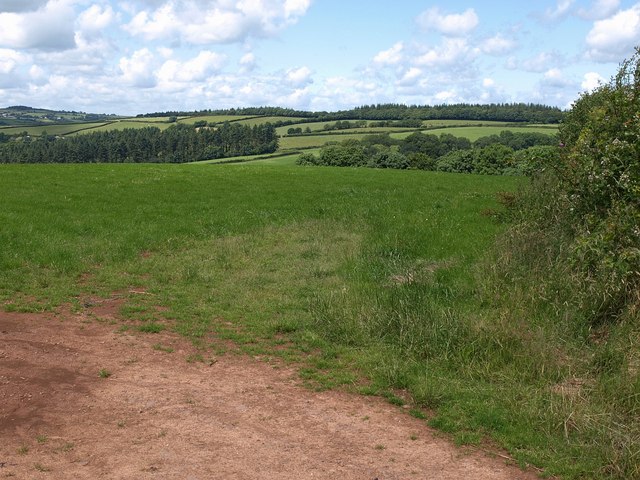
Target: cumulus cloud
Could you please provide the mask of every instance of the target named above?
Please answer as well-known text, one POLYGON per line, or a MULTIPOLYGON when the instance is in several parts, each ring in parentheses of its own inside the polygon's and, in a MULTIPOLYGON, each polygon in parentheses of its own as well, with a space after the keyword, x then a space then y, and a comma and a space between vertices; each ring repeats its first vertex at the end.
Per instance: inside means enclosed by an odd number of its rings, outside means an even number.
POLYGON ((249 52, 240 57, 239 63, 241 67, 243 72, 249 72, 254 70, 256 66, 256 58, 254 54, 249 52))
POLYGON ((570 10, 575 0, 558 0, 555 8, 548 8, 545 12, 544 19, 548 21, 558 21, 563 19, 571 13, 570 10))
POLYGON ((589 72, 584 75, 584 78, 581 84, 582 89, 585 91, 591 92, 607 81, 597 72, 589 72))
POLYGON ((586 41, 589 48, 587 54, 588 57, 596 61, 603 62, 620 61, 625 56, 632 54, 635 46, 640 42, 640 3, 629 9, 621 11, 609 18, 602 20, 596 21, 593 27, 587 36, 586 41))
POLYGON ((170 85, 175 82, 180 83, 202 82, 206 81, 209 77, 222 68, 226 60, 226 56, 207 50, 199 53, 195 58, 182 62, 175 60, 167 60, 159 69, 157 76, 159 83, 164 86, 170 85))
POLYGON ((285 77, 287 83, 294 86, 299 87, 306 85, 313 82, 313 79, 311 78, 312 72, 307 66, 303 66, 298 68, 294 68, 287 70, 285 77))
POLYGON ((578 16, 588 20, 598 20, 606 18, 613 14, 618 8, 620 4, 620 0, 595 0, 589 9, 582 8, 578 10, 578 16))
POLYGON ((99 34, 113 23, 117 16, 110 5, 108 5, 104 8, 99 5, 95 4, 81 13, 78 18, 77 24, 81 32, 86 35, 94 35, 99 34))
POLYGON ((470 8, 459 14, 443 14, 438 7, 433 7, 420 14, 417 19, 418 25, 425 31, 435 30, 445 35, 454 37, 467 35, 473 31, 479 24, 479 19, 474 9, 470 8))
POLYGON ((34 11, 46 5, 48 0, 0 0, 0 11, 5 12, 23 12, 34 11))
POLYGON ((436 48, 432 48, 415 58, 416 65, 432 67, 444 67, 456 65, 464 66, 469 63, 474 54, 466 40, 459 38, 446 38, 442 44, 436 48))
POLYGON ((403 53, 404 47, 403 42, 398 42, 390 48, 386 50, 380 52, 375 56, 373 60, 376 64, 385 65, 392 65, 397 64, 403 60, 403 53))
POLYGON ((483 41, 480 47, 481 51, 487 54, 492 55, 503 55, 511 51, 516 47, 516 43, 512 40, 504 37, 501 33, 499 33, 483 41))
POLYGON ((533 72, 540 73, 546 71, 563 63, 563 59, 561 55, 555 52, 542 52, 537 55, 523 61, 519 67, 528 72, 533 72))
POLYGON ((63 0, 51 0, 41 8, 35 11, 24 13, 5 12, 0 14, 0 24, 2 28, 0 32, 0 47, 20 49, 64 50, 75 47, 74 16, 74 10, 63 0))
POLYGON ((561 70, 556 68, 552 68, 545 72, 542 81, 543 85, 551 87, 560 88, 571 86, 573 85, 573 82, 566 78, 561 70))
POLYGON ((0 74, 9 74, 13 72, 19 64, 27 62, 27 56, 17 51, 10 49, 0 49, 0 74))
POLYGON ((151 51, 147 47, 134 52, 130 57, 122 57, 119 62, 119 68, 122 74, 122 79, 126 84, 137 87, 148 88, 155 86, 156 80, 154 73, 154 69, 156 61, 151 51))
POLYGON ((236 2, 225 0, 176 0, 166 2, 154 7, 137 12, 131 20, 124 28, 133 36, 144 36, 147 40, 170 39, 183 39, 188 43, 197 45, 238 42, 250 37, 271 37, 287 26, 294 23, 305 14, 312 0, 247 0, 236 2))

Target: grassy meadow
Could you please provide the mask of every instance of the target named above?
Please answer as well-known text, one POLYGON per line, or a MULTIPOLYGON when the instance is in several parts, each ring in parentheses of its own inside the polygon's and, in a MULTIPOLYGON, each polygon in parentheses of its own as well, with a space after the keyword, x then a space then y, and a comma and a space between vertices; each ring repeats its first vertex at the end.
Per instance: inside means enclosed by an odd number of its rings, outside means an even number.
POLYGON ((0 302, 7 311, 52 310, 65 303, 80 311, 87 295, 124 296, 121 312, 126 321, 114 327, 152 332, 168 328, 189 337, 203 350, 225 351, 232 339, 240 352, 296 363, 305 382, 312 388, 344 387, 361 393, 383 395, 392 403, 409 404, 411 413, 446 433, 458 444, 497 445, 507 449, 518 463, 570 478, 607 478, 605 454, 580 432, 566 432, 572 408, 556 388, 573 373, 555 363, 557 345, 526 338, 520 325, 509 324, 477 295, 482 283, 479 265, 486 260, 486 252, 504 227, 499 220, 498 192, 516 190, 525 180, 520 178, 390 170, 292 166, 294 155, 232 165, 0 165, 0 302))

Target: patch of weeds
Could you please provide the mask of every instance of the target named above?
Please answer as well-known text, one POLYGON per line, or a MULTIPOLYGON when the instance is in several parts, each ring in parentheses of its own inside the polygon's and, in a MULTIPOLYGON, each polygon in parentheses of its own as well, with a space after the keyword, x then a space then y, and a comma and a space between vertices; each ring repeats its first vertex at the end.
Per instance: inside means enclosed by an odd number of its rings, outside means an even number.
POLYGON ((124 428, 126 426, 126 422, 122 420, 118 421, 117 424, 118 428, 124 428))
POLYGON ((375 447, 376 450, 385 450, 386 448, 385 446, 381 444, 377 444, 375 447))
POLYGON ((140 326, 138 328, 139 331, 145 333, 159 333, 165 329, 165 326, 161 324, 153 322, 149 323, 147 323, 140 326))
POLYGON ((158 438, 162 438, 166 436, 168 432, 164 429, 160 431, 158 435, 158 438))
POLYGON ((17 453, 20 455, 26 455, 29 451, 29 447, 25 445, 21 445, 17 450, 17 453))
POLYGON ((172 347, 162 346, 164 345, 157 343, 159 344, 155 344, 151 347, 155 350, 160 351, 167 353, 171 353, 175 351, 174 350, 172 347))
POLYGON ((191 354, 186 357, 186 361, 189 363, 193 363, 198 362, 204 363, 205 360, 204 359, 203 355, 198 353, 199 354, 191 354))
POLYGON ((36 440, 39 444, 43 444, 47 442, 48 438, 47 435, 42 434, 36 436, 36 440))
POLYGON ((414 434, 410 435, 410 440, 414 441, 418 439, 418 436, 414 434))
POLYGON ((40 472, 50 472, 51 470, 50 468, 43 465, 39 463, 35 463, 34 466, 35 469, 40 472))
POLYGON ((105 379, 111 376, 113 374, 104 368, 99 370, 98 375, 101 378, 105 379))
POLYGON ((390 392, 386 392, 382 394, 385 399, 390 403, 397 406, 403 406, 406 402, 401 398, 397 396, 390 392))
POLYGON ((463 431, 455 434, 454 439, 455 444, 459 446, 466 445, 479 445, 482 439, 481 435, 476 432, 463 431))
POLYGON ((68 452, 74 449, 75 445, 73 442, 68 442, 66 443, 60 447, 60 451, 64 452, 68 452))
POLYGON ((412 416, 419 419, 426 420, 427 418, 426 414, 423 412, 419 410, 415 409, 411 409, 409 413, 412 416))

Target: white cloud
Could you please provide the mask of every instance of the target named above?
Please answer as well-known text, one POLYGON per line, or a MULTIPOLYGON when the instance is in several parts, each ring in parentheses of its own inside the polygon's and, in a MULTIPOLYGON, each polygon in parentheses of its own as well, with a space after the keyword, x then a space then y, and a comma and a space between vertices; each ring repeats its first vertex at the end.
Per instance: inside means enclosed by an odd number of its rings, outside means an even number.
POLYGON ((554 52, 542 52, 531 58, 529 58, 523 61, 520 67, 526 71, 540 73, 548 70, 559 65, 563 62, 561 55, 554 52))
POLYGON ((396 83, 399 86, 412 86, 416 84, 420 80, 423 75, 423 71, 419 68, 415 67, 410 67, 396 83))
POLYGON ((624 59, 622 57, 633 54, 634 46, 640 43, 640 3, 629 9, 621 11, 608 19, 596 21, 593 27, 587 36, 586 41, 589 48, 587 56, 595 61, 608 62, 614 61, 618 62, 624 59))
POLYGON ((458 64, 465 66, 473 54, 466 40, 459 38, 448 38, 444 40, 443 44, 435 48, 430 49, 418 57, 414 60, 416 65, 434 67, 444 67, 458 64))
POLYGON ((581 84, 582 89, 585 91, 591 92, 607 81, 597 72, 589 72, 584 75, 584 78, 581 84))
POLYGON ((48 0, 2 0, 0 3, 0 7, 1 11, 6 12, 21 12, 34 11, 42 7, 46 4, 48 0))
POLYGON ((551 21, 557 21, 562 19, 566 17, 570 13, 570 9, 574 2, 574 0, 558 0, 555 8, 548 8, 545 12, 544 16, 546 20, 551 21))
POLYGON ((403 60, 403 53, 404 47, 403 42, 398 42, 390 48, 386 50, 380 52, 374 57, 373 61, 378 64, 385 65, 393 65, 398 63, 403 60))
POLYGON ((81 31, 86 34, 93 34, 98 33, 110 26, 117 16, 115 14, 110 4, 103 8, 99 5, 95 4, 80 14, 78 18, 77 23, 81 31))
POLYGON ((19 64, 24 63, 28 61, 28 57, 20 52, 10 49, 0 49, 0 74, 9 74, 13 72, 19 64))
POLYGON ((157 83, 154 75, 155 57, 149 49, 144 48, 134 52, 130 58, 124 57, 120 59, 119 66, 124 82, 130 85, 138 87, 147 88, 152 87, 157 83))
POLYGON ((589 9, 585 9, 583 8, 578 10, 578 16, 588 20, 598 20, 606 18, 613 14, 618 8, 620 4, 620 0, 595 0, 589 9))
POLYGON ((185 62, 181 62, 176 60, 167 60, 160 68, 157 74, 158 81, 165 88, 176 82, 179 83, 204 82, 212 75, 223 67, 226 57, 223 55, 210 51, 202 51, 195 57, 185 62))
POLYGON ((561 88, 573 85, 573 82, 572 82, 566 78, 561 70, 556 68, 552 68, 544 73, 544 76, 542 82, 545 86, 553 87, 557 88, 561 88))
POLYGON ((438 7, 433 7, 420 14, 417 19, 417 24, 426 31, 433 29, 447 36, 464 36, 472 32, 479 25, 479 19, 474 9, 470 8, 459 14, 443 14, 438 7))
POLYGON ((307 66, 303 66, 298 68, 294 68, 287 70, 285 78, 288 84, 298 87, 314 82, 312 78, 311 79, 312 72, 307 66))
POLYGON ((285 27, 294 23, 305 14, 310 5, 310 0, 243 0, 235 2, 227 0, 184 0, 180 2, 169 1, 154 8, 137 12, 130 22, 124 28, 133 36, 144 36, 147 40, 170 39, 182 39, 191 44, 201 45, 205 44, 238 42, 250 37, 267 37, 275 35, 285 27))
POLYGON ((484 88, 491 88, 495 86, 495 82, 493 79, 489 78, 484 78, 482 84, 484 88))
POLYGON ((255 68, 256 64, 256 58, 254 54, 250 52, 249 52, 245 54, 240 58, 239 63, 244 70, 245 71, 251 71, 255 68))
POLYGON ((0 12, 0 47, 52 50, 63 50, 75 47, 74 32, 74 12, 70 5, 64 0, 51 0, 38 10, 25 13, 0 12))
POLYGON ((496 56, 505 54, 511 51, 516 47, 516 43, 512 40, 504 37, 500 32, 494 36, 485 40, 480 47, 481 51, 487 54, 496 56))

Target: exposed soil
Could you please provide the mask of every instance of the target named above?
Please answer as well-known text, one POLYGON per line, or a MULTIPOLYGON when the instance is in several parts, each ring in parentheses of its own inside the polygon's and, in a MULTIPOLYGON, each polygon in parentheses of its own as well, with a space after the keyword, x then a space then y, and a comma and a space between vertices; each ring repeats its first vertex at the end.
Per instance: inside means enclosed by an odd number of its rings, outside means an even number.
POLYGON ((301 386, 295 368, 271 365, 243 355, 228 354, 206 362, 186 362, 195 349, 188 341, 170 333, 151 334, 118 332, 119 325, 110 323, 117 310, 117 300, 93 304, 84 314, 28 314, 0 312, 0 478, 108 479, 335 479, 533 479, 537 476, 508 464, 503 457, 457 448, 404 411, 378 398, 364 397, 338 391, 314 392, 301 386), (157 344, 174 349, 172 353, 152 347, 157 344))

